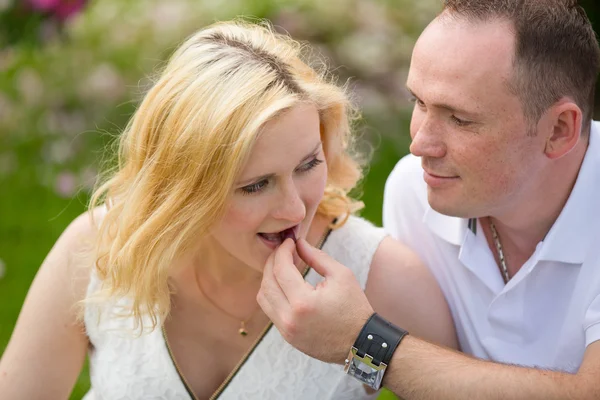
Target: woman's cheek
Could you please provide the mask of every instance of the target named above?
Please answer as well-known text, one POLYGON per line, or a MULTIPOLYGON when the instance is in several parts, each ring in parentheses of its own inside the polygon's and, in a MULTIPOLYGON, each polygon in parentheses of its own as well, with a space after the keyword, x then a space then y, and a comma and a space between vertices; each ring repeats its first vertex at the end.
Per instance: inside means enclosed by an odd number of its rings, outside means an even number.
POLYGON ((318 172, 313 179, 309 179, 305 187, 305 193, 307 193, 306 202, 310 204, 310 208, 316 208, 321 201, 323 197, 325 188, 327 183, 327 169, 326 165, 319 166, 320 170, 314 172, 318 172))
POLYGON ((242 232, 249 231, 256 232, 259 227, 262 220, 261 214, 264 214, 265 203, 258 200, 258 196, 249 195, 248 197, 254 197, 240 199, 229 206, 222 221, 222 225, 228 230, 234 230, 234 232, 242 232))

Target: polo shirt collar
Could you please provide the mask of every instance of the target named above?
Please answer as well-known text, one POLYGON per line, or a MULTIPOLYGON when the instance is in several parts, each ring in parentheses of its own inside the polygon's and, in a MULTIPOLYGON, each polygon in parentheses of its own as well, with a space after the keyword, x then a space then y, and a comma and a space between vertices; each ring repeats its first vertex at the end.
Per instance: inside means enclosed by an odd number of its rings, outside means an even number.
POLYGON ((465 233, 473 223, 474 219, 467 219, 449 216, 440 213, 434 210, 428 205, 423 218, 423 221, 431 231, 442 239, 448 242, 458 246, 462 245, 465 235, 465 233))
MULTIPOLYGON (((542 243, 538 260, 554 261, 575 264, 582 264, 586 254, 592 244, 594 236, 593 231, 597 225, 593 222, 599 219, 600 212, 594 199, 600 199, 600 123, 592 122, 592 126, 587 150, 575 184, 565 206, 542 243)), ((473 219, 458 218, 441 214, 434 210, 428 205, 423 218, 425 225, 435 234, 445 241, 458 246, 462 246, 464 242, 466 233, 470 230, 473 234, 477 235, 477 221, 473 219)))

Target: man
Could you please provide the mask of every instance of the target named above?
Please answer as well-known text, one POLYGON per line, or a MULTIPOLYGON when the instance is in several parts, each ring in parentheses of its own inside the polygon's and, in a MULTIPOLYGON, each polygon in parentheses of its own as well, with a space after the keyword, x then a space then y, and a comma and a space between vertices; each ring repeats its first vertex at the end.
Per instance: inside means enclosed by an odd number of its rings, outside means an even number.
POLYGON ((301 240, 296 245, 299 256, 326 278, 316 289, 304 284, 292 262, 294 246, 290 239, 279 247, 267 264, 258 301, 290 343, 309 355, 328 362, 344 363, 354 376, 377 388, 384 372, 384 385, 405 399, 600 399, 600 232, 600 125, 592 121, 594 91, 599 65, 599 49, 591 25, 575 0, 446 0, 443 12, 426 28, 414 48, 407 84, 416 101, 411 124, 411 154, 400 161, 387 181, 384 205, 384 224, 390 233, 415 249, 434 273, 447 299, 456 324, 462 354, 425 342, 376 317, 354 279, 341 265, 301 240))

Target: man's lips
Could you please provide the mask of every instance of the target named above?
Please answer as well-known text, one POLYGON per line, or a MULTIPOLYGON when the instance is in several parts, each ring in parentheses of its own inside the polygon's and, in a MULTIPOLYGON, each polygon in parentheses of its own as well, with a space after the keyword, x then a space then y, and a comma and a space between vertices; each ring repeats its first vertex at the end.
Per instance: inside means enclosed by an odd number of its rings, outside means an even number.
POLYGON ((423 178, 427 185, 433 188, 440 187, 452 183, 458 179, 459 179, 459 176, 450 176, 438 175, 424 170, 423 178))
POLYGON ((440 178, 449 179, 456 178, 459 176, 455 176, 445 175, 437 174, 426 171, 425 171, 427 174, 435 178, 440 178))

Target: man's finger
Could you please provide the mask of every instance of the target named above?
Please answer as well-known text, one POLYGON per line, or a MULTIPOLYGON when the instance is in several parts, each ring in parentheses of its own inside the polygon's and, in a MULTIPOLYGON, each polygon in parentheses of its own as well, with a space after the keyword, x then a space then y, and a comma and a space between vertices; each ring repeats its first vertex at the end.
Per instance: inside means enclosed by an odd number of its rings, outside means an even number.
POLYGON ((273 273, 280 287, 284 294, 290 302, 294 301, 305 296, 306 291, 306 287, 304 279, 300 272, 293 262, 293 256, 295 248, 294 242, 290 239, 286 239, 275 252, 273 267, 273 273))
POLYGON ((300 258, 320 275, 326 277, 333 273, 338 264, 337 262, 324 252, 312 246, 304 239, 299 239, 296 245, 300 258))
POLYGON ((263 277, 257 299, 260 306, 267 315, 273 322, 278 323, 281 315, 288 313, 290 308, 289 302, 279 285, 273 273, 273 268, 275 256, 274 253, 268 258, 263 271, 263 277))

